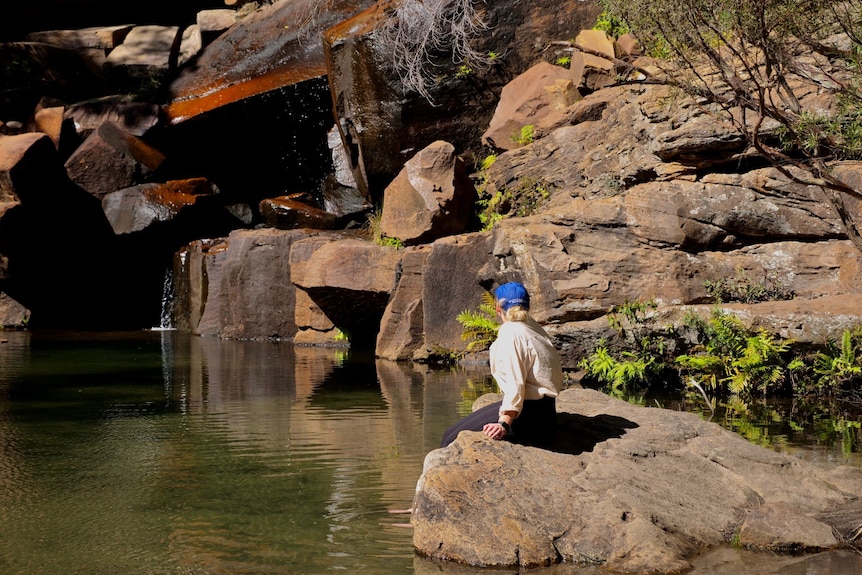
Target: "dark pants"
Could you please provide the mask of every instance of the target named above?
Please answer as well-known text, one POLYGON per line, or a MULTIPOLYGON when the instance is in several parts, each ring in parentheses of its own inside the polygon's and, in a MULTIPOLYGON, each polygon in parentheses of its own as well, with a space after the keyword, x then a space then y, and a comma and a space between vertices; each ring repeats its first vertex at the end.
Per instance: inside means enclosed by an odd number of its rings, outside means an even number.
MULTIPOLYGON (((547 446, 553 441, 556 430, 556 415, 555 398, 544 397, 538 400, 525 400, 520 414, 511 425, 511 431, 506 435, 505 439, 514 443, 543 447, 547 446)), ((441 447, 445 447, 453 441, 461 431, 482 431, 485 424, 497 422, 499 418, 499 412, 502 402, 495 402, 471 413, 446 430, 441 441, 441 447)))

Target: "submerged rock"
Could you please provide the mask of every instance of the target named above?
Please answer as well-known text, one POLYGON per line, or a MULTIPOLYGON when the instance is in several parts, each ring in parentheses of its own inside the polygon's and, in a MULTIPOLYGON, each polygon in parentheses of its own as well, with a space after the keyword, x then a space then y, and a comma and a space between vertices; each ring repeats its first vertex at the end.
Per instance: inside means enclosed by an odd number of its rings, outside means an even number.
POLYGON ((554 448, 545 450, 491 440, 479 432, 463 432, 451 446, 428 453, 413 504, 414 545, 419 553, 430 557, 481 566, 546 565, 561 561, 602 565, 614 571, 645 573, 674 573, 690 568, 689 558, 696 552, 735 541, 762 549, 808 551, 837 547, 857 536, 847 526, 862 523, 862 507, 855 503, 862 492, 862 469, 846 467, 827 469, 758 446, 694 414, 635 406, 586 388, 563 390, 557 404, 561 428, 554 448), (855 508, 855 523, 835 512, 855 508))

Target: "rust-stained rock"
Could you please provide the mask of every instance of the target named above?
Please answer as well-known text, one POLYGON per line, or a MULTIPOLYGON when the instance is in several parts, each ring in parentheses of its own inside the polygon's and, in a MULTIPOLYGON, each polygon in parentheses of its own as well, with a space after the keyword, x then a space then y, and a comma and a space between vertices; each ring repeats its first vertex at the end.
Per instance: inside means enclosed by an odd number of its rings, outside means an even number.
POLYGON ((342 0, 327 3, 327 10, 319 10, 320 0, 299 0, 290 2, 278 2, 255 11, 239 21, 212 42, 201 52, 194 67, 185 69, 170 85, 172 100, 166 108, 169 123, 181 122, 233 102, 297 84, 326 74, 326 67, 319 35, 325 28, 360 11, 371 4, 371 0, 354 1, 342 0))
POLYGON ((472 215, 476 194, 462 161, 458 158, 452 145, 439 140, 429 145, 409 160, 396 178, 385 190, 380 226, 381 232, 386 236, 399 239, 406 245, 426 243, 438 238, 462 232, 466 229, 472 215))
POLYGON ((68 159, 65 164, 69 176, 76 184, 98 198, 111 192, 145 183, 153 176, 152 172, 158 168, 165 159, 164 154, 142 140, 110 122, 103 122, 68 159))
POLYGON ((211 183, 201 177, 196 179, 168 181, 169 182, 145 184, 109 193, 102 197, 102 206, 108 220, 116 234, 127 234, 141 231, 157 223, 170 221, 183 211, 187 211, 197 204, 201 197, 210 197, 216 192, 211 183))
POLYGON ((276 197, 260 201, 260 212, 266 224, 271 227, 284 230, 297 228, 334 229, 336 221, 336 215, 294 199, 288 196, 276 197))
POLYGON ((391 11, 399 2, 388 0, 375 4, 353 17, 331 27, 324 32, 323 37, 329 83, 333 91, 333 105, 338 122, 336 126, 346 152, 353 178, 358 188, 368 195, 378 195, 409 157, 400 140, 401 119, 393 109, 399 99, 397 81, 382 70, 385 55, 375 41, 375 32, 388 22, 391 11))

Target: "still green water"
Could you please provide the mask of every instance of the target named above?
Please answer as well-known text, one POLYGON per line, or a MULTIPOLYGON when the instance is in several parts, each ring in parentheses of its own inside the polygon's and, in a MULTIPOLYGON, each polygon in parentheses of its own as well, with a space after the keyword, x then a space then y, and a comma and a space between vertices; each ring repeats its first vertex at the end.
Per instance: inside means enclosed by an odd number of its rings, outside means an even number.
MULTIPOLYGON (((230 342, 157 331, 115 334, 1 332, 0 342, 0 573, 18 575, 309 574, 338 572, 471 575, 487 571, 432 562, 414 555, 408 515, 392 513, 409 507, 426 453, 437 447, 441 434, 490 383, 486 367, 435 371, 421 366, 378 361, 336 349, 305 348, 274 342, 230 342)), ((796 558, 718 550, 698 560, 694 573, 862 573, 862 558, 846 551, 796 558)), ((530 572, 551 575, 598 573, 595 569, 564 565, 530 572)), ((826 459, 856 460, 841 446, 821 450, 826 459)))

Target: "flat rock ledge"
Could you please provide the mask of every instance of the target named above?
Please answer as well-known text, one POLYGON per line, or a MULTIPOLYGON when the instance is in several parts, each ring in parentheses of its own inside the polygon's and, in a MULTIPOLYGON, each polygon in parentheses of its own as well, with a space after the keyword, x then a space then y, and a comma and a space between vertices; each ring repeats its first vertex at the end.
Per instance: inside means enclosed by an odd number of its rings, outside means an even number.
POLYGON ((464 432, 450 446, 429 452, 417 487, 413 508, 414 546, 420 555, 475 566, 500 567, 549 565, 562 562, 602 565, 606 570, 629 573, 676 573, 691 569, 690 559, 713 546, 732 545, 775 551, 810 552, 853 545, 862 531, 862 469, 848 466, 825 468, 752 444, 734 433, 689 413, 635 406, 590 389, 566 389, 557 400, 562 429, 554 449, 546 450, 491 440, 480 433, 464 432))

